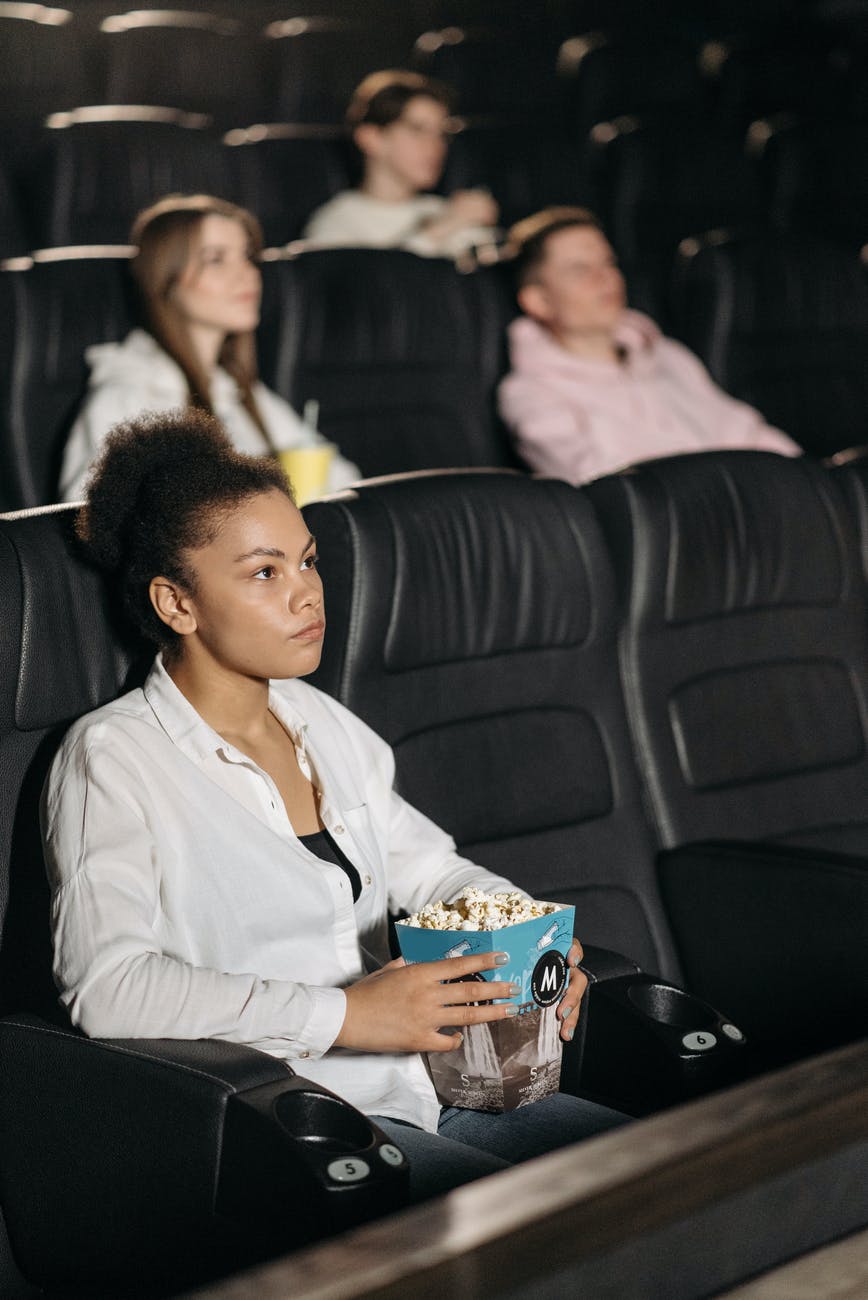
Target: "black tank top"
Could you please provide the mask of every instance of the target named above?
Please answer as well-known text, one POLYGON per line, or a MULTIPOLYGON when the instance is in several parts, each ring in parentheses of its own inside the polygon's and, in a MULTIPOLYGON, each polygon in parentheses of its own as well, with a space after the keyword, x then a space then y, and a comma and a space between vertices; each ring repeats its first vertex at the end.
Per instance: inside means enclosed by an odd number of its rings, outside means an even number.
POLYGON ((322 860, 340 867, 347 875, 351 885, 353 896, 353 902, 357 901, 361 893, 361 881, 358 871, 342 851, 328 830, 324 829, 314 833, 298 837, 301 843, 311 852, 322 860))

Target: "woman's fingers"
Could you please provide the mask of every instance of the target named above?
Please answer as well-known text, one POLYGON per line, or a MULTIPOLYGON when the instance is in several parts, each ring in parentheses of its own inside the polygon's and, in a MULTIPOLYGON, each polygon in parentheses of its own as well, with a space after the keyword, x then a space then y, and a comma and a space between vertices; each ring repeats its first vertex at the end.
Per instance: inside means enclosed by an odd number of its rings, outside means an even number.
POLYGON ((506 965, 509 961, 509 954, 496 952, 456 957, 451 957, 424 964, 437 980, 461 980, 467 976, 506 965))
POLYGON ((573 1038, 578 1021, 581 1000, 587 988, 588 982, 583 972, 576 967, 571 967, 567 989, 558 1008, 558 1015, 561 1022, 560 1035, 563 1040, 569 1041, 573 1038))
POLYGON ((522 986, 506 982, 488 981, 462 981, 456 984, 451 983, 440 985, 440 990, 443 996, 442 1005, 446 1006, 483 1001, 491 1001, 500 998, 511 998, 519 995, 522 986))

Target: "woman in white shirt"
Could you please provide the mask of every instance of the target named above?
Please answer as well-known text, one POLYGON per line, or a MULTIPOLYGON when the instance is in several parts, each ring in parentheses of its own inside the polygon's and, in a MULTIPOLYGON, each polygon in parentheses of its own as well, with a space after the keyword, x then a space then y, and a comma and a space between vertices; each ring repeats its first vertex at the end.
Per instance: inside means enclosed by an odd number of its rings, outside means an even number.
MULTIPOLYGON (((90 369, 89 389, 65 446, 59 489, 61 500, 81 500, 86 477, 108 431, 117 423, 146 411, 163 411, 191 405, 216 415, 236 449, 255 454, 316 445, 325 441, 291 407, 257 380, 254 332, 260 318, 261 278, 257 262, 263 241, 258 221, 249 211, 208 195, 172 195, 139 214, 130 241, 138 247, 130 265, 138 287, 147 329, 134 329, 122 343, 95 345, 85 352, 90 369)), ((327 489, 334 490, 361 476, 356 466, 337 455, 332 463, 327 489)))
MULTIPOLYGON (((161 649, 144 686, 80 719, 69 731, 52 766, 44 794, 43 833, 51 886, 55 977, 72 1021, 93 1036, 218 1037, 271 1052, 376 1118, 411 1158, 414 1196, 423 1197, 622 1122, 624 1117, 560 1093, 505 1116, 442 1110, 420 1054, 457 1047, 461 1034, 442 1027, 496 1020, 510 1014, 511 983, 442 983, 503 964, 490 954, 410 966, 388 960, 387 911, 415 909, 472 885, 491 891, 513 886, 459 855, 451 838, 395 793, 391 749, 345 707, 300 680, 318 666, 325 624, 322 583, 316 569, 316 546, 275 462, 236 454, 209 417, 189 411, 134 421, 112 433, 93 477, 77 529, 92 559, 109 575, 129 617, 161 649)), ((572 1038, 585 983, 575 942, 560 1012, 562 1038, 572 1038)))

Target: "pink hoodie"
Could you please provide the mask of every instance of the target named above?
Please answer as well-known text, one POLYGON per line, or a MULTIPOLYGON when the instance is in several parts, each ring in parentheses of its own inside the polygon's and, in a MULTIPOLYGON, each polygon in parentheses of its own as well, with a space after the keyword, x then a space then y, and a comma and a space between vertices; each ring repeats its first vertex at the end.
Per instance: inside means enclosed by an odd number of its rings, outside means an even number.
POLYGON ((614 336, 626 355, 623 364, 581 359, 563 348, 547 330, 527 316, 516 319, 508 330, 512 370, 501 383, 498 395, 501 415, 514 434, 520 455, 534 470, 578 484, 619 469, 634 462, 672 454, 724 448, 764 449, 795 457, 802 451, 792 440, 765 423, 757 411, 725 394, 712 380, 699 360, 685 346, 663 336, 652 320, 636 311, 626 309, 614 336))

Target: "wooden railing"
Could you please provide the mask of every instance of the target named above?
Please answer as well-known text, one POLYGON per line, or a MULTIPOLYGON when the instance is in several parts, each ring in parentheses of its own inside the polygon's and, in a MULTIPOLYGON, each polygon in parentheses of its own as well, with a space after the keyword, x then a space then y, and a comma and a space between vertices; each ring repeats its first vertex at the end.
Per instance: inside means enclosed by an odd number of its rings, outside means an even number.
POLYGON ((708 1295, 868 1224, 868 1044, 868 1040, 664 1113, 466 1186, 432 1202, 195 1292, 201 1300, 341 1300, 369 1296, 417 1300, 421 1297, 568 1296, 600 1297, 665 1296, 667 1300, 708 1295))

